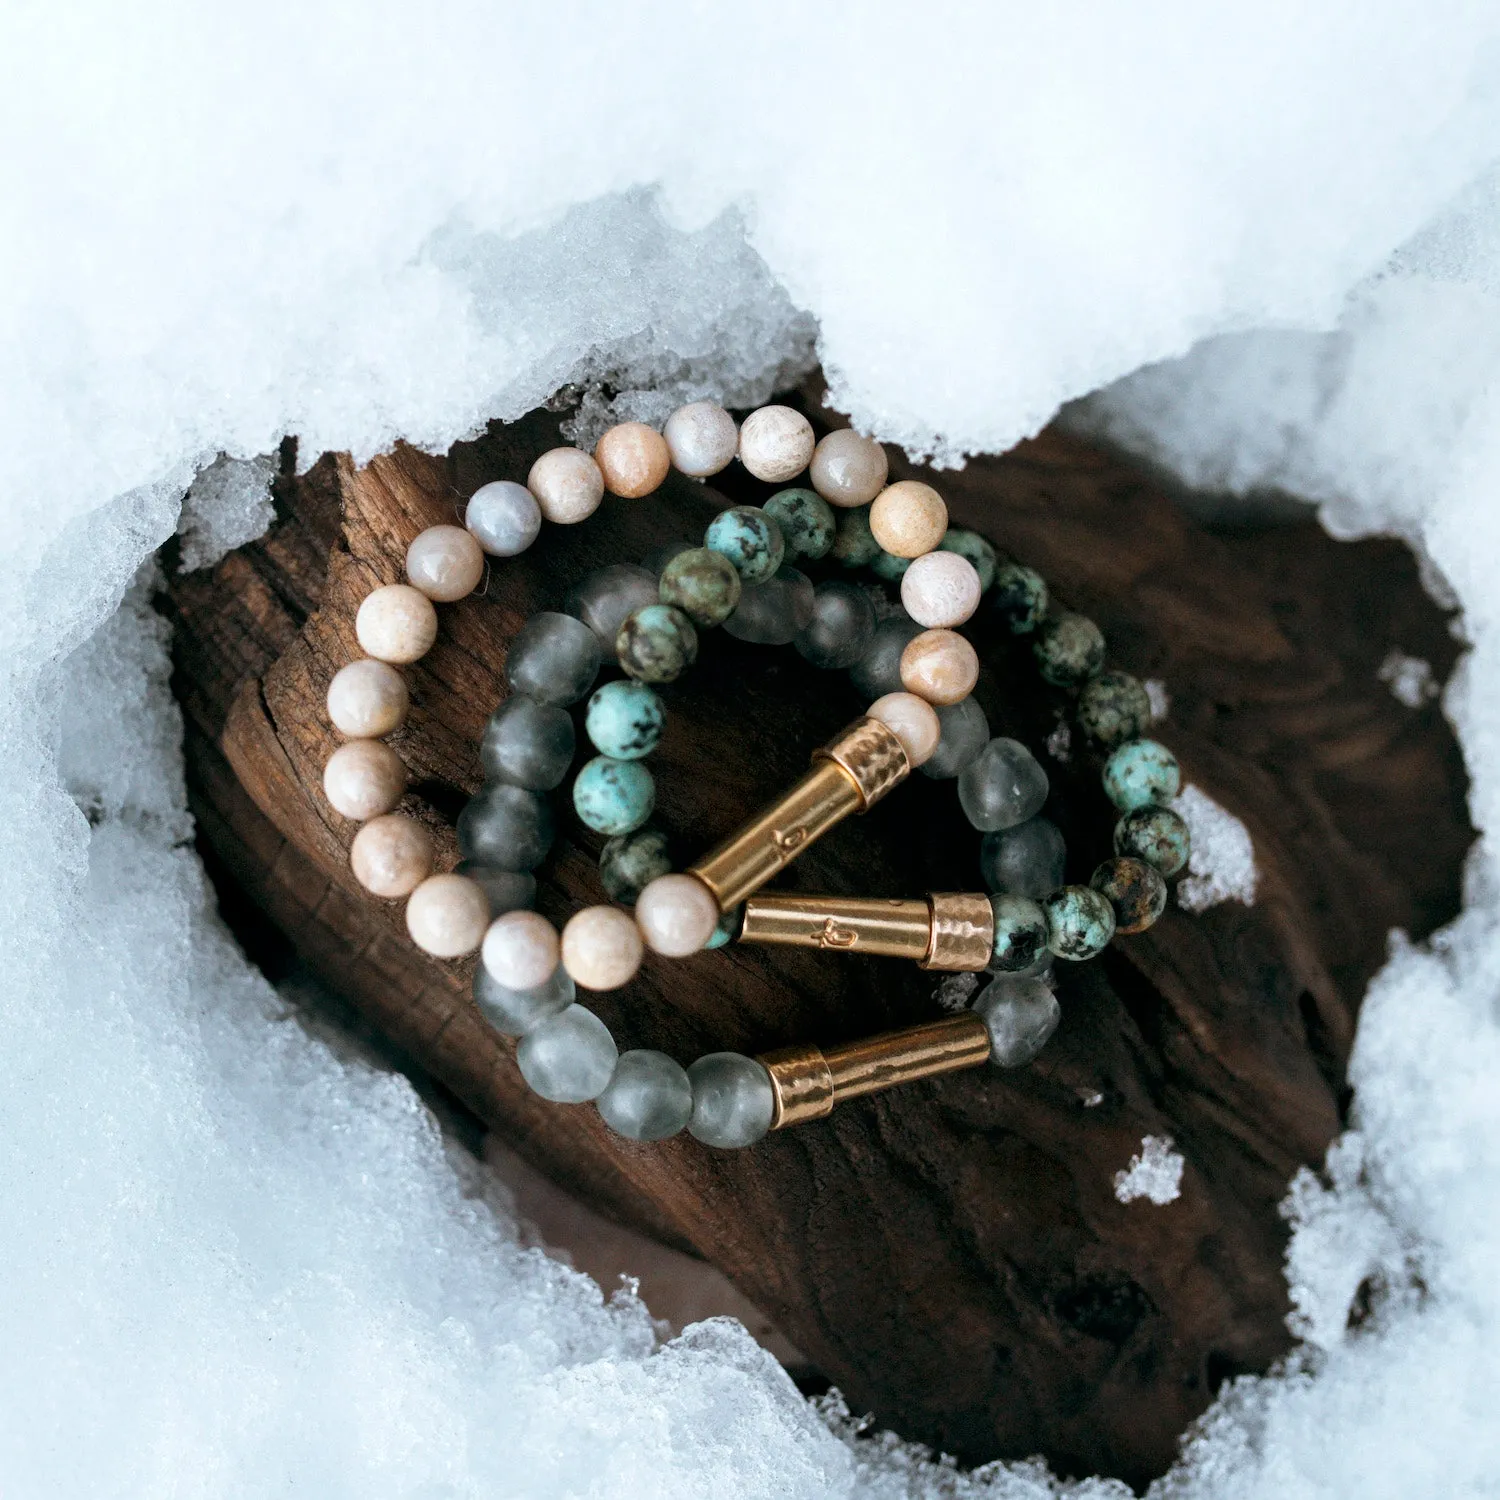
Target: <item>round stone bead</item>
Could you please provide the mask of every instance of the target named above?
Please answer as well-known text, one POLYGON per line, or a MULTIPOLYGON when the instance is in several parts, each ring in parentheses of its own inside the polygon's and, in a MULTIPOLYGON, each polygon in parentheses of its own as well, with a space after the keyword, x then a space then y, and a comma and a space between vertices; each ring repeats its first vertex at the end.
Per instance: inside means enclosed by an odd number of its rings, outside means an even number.
POLYGON ((856 584, 840 581, 830 581, 815 586, 813 618, 797 635, 794 643, 798 653, 816 667, 827 669, 851 668, 862 659, 874 634, 876 625, 874 606, 868 593, 856 584))
POLYGON ((479 759, 486 778, 535 791, 550 791, 558 786, 570 770, 576 747, 576 734, 571 716, 559 705, 541 702, 521 692, 508 697, 488 720, 480 742, 479 759))
POLYGON ((531 991, 546 984, 558 968, 560 960, 560 938, 553 924, 540 914, 529 910, 515 910, 493 920, 482 935, 481 962, 497 984, 514 991, 531 991))
POLYGON ((978 680, 979 662, 974 647, 964 638, 949 629, 927 629, 915 636, 903 650, 900 660, 900 676, 903 687, 937 705, 949 705, 959 702, 970 694, 978 680))
POLYGON ((1049 603, 1049 589, 1043 577, 1034 570, 1014 562, 997 566, 994 584, 993 607, 1014 635, 1033 632, 1046 616, 1049 603))
POLYGON ((871 564, 871 570, 876 577, 887 583, 899 584, 912 563, 910 559, 899 557, 881 550, 877 553, 871 564))
POLYGON ((639 968, 644 952, 643 940, 633 917, 616 907, 597 905, 581 909, 565 924, 561 943, 562 963, 577 984, 586 989, 600 991, 615 989, 629 982, 639 968))
POLYGON ((575 1003, 543 1021, 521 1038, 516 1053, 519 1070, 532 1090, 541 1097, 559 1103, 583 1103, 597 1098, 609 1084, 619 1054, 606 1024, 586 1008, 575 1003))
POLYGON ((1113 909, 1106 897, 1090 887, 1067 885, 1047 895, 1040 901, 1048 922, 1047 946, 1056 957, 1073 961, 1087 960, 1097 955, 1107 946, 1115 932, 1115 919, 1113 909))
POLYGON ((658 600, 657 574, 644 567, 630 564, 610 564, 588 575, 565 599, 565 612, 579 619, 593 630, 605 655, 612 655, 619 630, 625 619, 635 610, 658 600))
POLYGON ((704 946, 710 950, 721 948, 735 941, 742 930, 744 914, 744 908, 742 904, 721 915, 710 938, 704 946))
POLYGON ((1129 811, 1119 820, 1114 831, 1113 841, 1116 854, 1142 860, 1168 879, 1177 875, 1188 865, 1191 852, 1191 840, 1188 826, 1178 813, 1169 808, 1146 806, 1129 811))
POLYGON ((409 691, 400 673, 386 662, 367 658, 349 664, 339 670, 330 681, 327 693, 327 708, 331 722, 339 732, 351 738, 377 738, 393 732, 403 724, 409 705, 409 691))
POLYGON ((534 876, 527 872, 501 870, 467 860, 460 862, 455 871, 473 881, 485 892, 489 905, 489 913, 492 920, 510 911, 528 909, 534 905, 537 886, 534 876))
POLYGON ((597 675, 603 658, 600 644, 593 630, 573 616, 545 610, 532 616, 509 645, 505 666, 507 679, 514 692, 527 694, 543 703, 566 706, 586 696, 597 675))
POLYGON ((1105 748, 1111 748, 1144 734, 1152 721, 1151 704, 1143 684, 1132 675, 1117 671, 1105 671, 1087 683, 1080 692, 1076 709, 1078 725, 1092 741, 1105 748))
POLYGON ((611 681, 595 691, 589 700, 585 720, 586 733, 597 750, 603 755, 622 761, 640 759, 650 754, 658 744, 666 722, 666 711, 661 699, 648 684, 630 679, 611 681))
POLYGON ((408 931, 416 946, 434 957, 452 959, 474 951, 480 946, 490 919, 488 897, 477 883, 457 873, 431 875, 414 890, 408 899, 405 914, 408 931))
POLYGON ((387 899, 407 897, 431 872, 434 856, 433 841, 426 828, 411 818, 398 813, 389 813, 365 823, 352 842, 350 850, 351 870, 360 884, 374 895, 387 899))
POLYGON ((683 957, 701 950, 712 936, 719 920, 718 903, 709 888, 695 877, 687 874, 665 874, 654 879, 641 891, 635 906, 635 918, 647 945, 654 951, 669 957, 683 957))
POLYGON ((723 407, 713 401, 699 401, 684 406, 674 411, 665 424, 663 433, 672 463, 680 472, 690 477, 705 478, 721 472, 735 457, 738 447, 738 431, 733 418, 723 407))
POLYGON ((651 427, 639 422, 627 421, 608 428, 597 442, 594 457, 603 477, 605 487, 610 493, 626 498, 642 498, 658 489, 670 470, 670 454, 665 438, 651 427))
POLYGON ((835 513, 829 504, 813 491, 803 488, 781 490, 767 500, 763 508, 777 522, 784 540, 785 556, 788 561, 821 559, 831 550, 836 532, 835 513))
POLYGON ((1015 973, 1028 970, 1047 948, 1048 938, 1047 918, 1041 905, 1029 897, 999 893, 991 897, 994 919, 994 937, 990 968, 996 972, 1015 973))
POLYGON ((855 569, 868 566, 876 560, 881 550, 869 526, 869 506, 863 506, 856 509, 841 512, 838 517, 836 535, 830 551, 831 557, 846 568, 855 569))
POLYGON ((644 888, 653 881, 671 871, 667 835, 658 829, 643 828, 628 834, 615 837, 607 841, 599 857, 600 880, 610 899, 632 906, 644 888))
POLYGON ((812 622, 815 610, 815 591, 810 579, 793 567, 783 566, 768 581, 743 588, 737 610, 723 623, 726 633, 738 639, 756 644, 787 645, 812 622))
POLYGON ((959 802, 973 827, 984 832, 1011 828, 1033 817, 1040 811, 1048 796, 1049 784, 1047 773, 1021 742, 1007 737, 997 737, 990 740, 958 777, 959 802))
POLYGON ((552 845, 555 819, 549 801, 534 791, 491 781, 459 813, 456 830, 460 851, 464 858, 497 870, 530 871, 540 864, 552 845))
POLYGON ((576 447, 560 447, 546 452, 534 462, 528 476, 527 487, 534 497, 544 518, 555 524, 575 524, 588 518, 600 505, 604 492, 604 478, 594 458, 576 447))
POLYGON ((867 716, 885 724, 899 739, 912 768, 923 767, 937 750, 941 732, 941 725, 936 712, 929 703, 913 694, 899 691, 881 697, 868 707, 867 716))
POLYGON ((654 807, 655 785, 650 771, 639 761, 619 760, 601 754, 587 762, 578 773, 573 786, 573 803, 579 818, 589 827, 610 836, 623 835, 641 827, 649 818, 654 807))
POLYGON ((1061 1007, 1050 985, 1038 978, 1007 977, 991 982, 975 999, 973 1009, 983 1020, 990 1034, 992 1063, 1004 1069, 1027 1065, 1039 1055, 1055 1031, 1061 1019, 1061 1007))
POLYGON ((863 506, 874 499, 886 485, 888 477, 888 460, 884 448, 877 442, 848 428, 827 433, 816 445, 810 464, 810 477, 814 490, 831 504, 843 508, 863 506))
POLYGON ((406 558, 406 572, 410 584, 435 602, 454 602, 468 596, 480 583, 484 569, 484 555, 480 544, 469 531, 455 525, 438 525, 423 530, 409 545, 406 558))
POLYGON ((374 589, 358 607, 355 625, 359 645, 371 658, 394 664, 408 664, 420 659, 435 643, 438 626, 435 608, 427 596, 409 585, 394 584, 374 589))
POLYGON ((937 550, 914 559, 902 577, 900 587, 902 605, 914 621, 927 628, 954 628, 971 618, 978 606, 981 594, 979 575, 968 559, 954 552, 937 550))
POLYGON ((675 557, 700 545, 702 543, 677 538, 654 549, 644 558, 642 566, 652 573, 653 579, 658 579, 669 562, 675 557))
POLYGON ((399 755, 382 741, 370 739, 350 740, 336 750, 325 765, 323 785, 327 801, 342 816, 359 821, 365 821, 391 811, 401 801, 407 782, 406 768, 399 755))
POLYGON ((935 711, 940 727, 940 738, 933 754, 921 768, 925 776, 935 779, 951 779, 957 776, 978 756, 990 739, 988 721, 978 702, 971 696, 956 704, 940 706, 935 711))
POLYGON ((1060 687, 1080 687, 1101 670, 1105 659, 1105 640, 1097 625, 1086 617, 1071 611, 1048 616, 1036 630, 1033 650, 1041 674, 1046 681, 1060 687))
POLYGON ((717 1052, 701 1057, 687 1069, 693 1093, 692 1111, 688 1128, 691 1135, 704 1144, 727 1149, 744 1148, 761 1140, 769 1130, 774 1113, 774 1092, 770 1077, 763 1065, 751 1057, 729 1052, 717 1052))
POLYGON ((982 879, 987 890, 1038 899, 1061 886, 1065 878, 1066 848, 1062 833, 1053 822, 1043 817, 1034 817, 1015 826, 986 834, 981 842, 980 863, 982 879))
POLYGON ((705 534, 704 546, 725 556, 735 568, 744 584, 755 584, 772 578, 784 561, 785 545, 779 525, 764 509, 752 506, 733 506, 719 513, 710 523, 705 534))
POLYGON ((551 977, 541 985, 529 990, 512 990, 496 982, 481 963, 476 968, 473 984, 473 996, 477 1006, 488 1023, 504 1035, 523 1036, 545 1020, 567 1009, 575 1000, 577 991, 573 980, 559 964, 551 977))
POLYGON ((740 427, 739 456, 744 467, 757 478, 770 483, 782 483, 795 477, 807 467, 813 455, 815 443, 812 426, 802 414, 786 406, 768 405, 752 412, 740 427))
POLYGON ((724 554, 707 547, 696 547, 679 552, 662 569, 658 589, 659 602, 679 608, 698 626, 710 628, 722 624, 738 605, 742 590, 742 579, 734 566, 724 554))
POLYGON ((636 1141, 661 1140, 675 1135, 685 1128, 691 1115, 693 1094, 686 1070, 664 1053, 647 1049, 636 1049, 620 1054, 608 1086, 595 1102, 602 1118, 617 1134, 636 1141))
POLYGON ((978 533, 968 529, 950 527, 939 545, 940 550, 955 553, 967 559, 974 568, 980 584, 981 593, 987 591, 995 581, 998 564, 995 548, 989 541, 978 533))
POLYGON ((860 661, 850 669, 850 680, 861 697, 872 700, 903 689, 901 670, 902 656, 908 644, 921 633, 921 628, 902 613, 879 622, 860 661))
POLYGON ((495 481, 480 487, 469 499, 464 516, 465 526, 475 537, 483 551, 493 556, 506 557, 518 555, 530 547, 540 532, 542 513, 535 497, 525 486, 511 481, 495 481))
POLYGON ((938 492, 927 484, 913 480, 903 480, 886 487, 873 501, 870 516, 871 531, 884 551, 900 558, 913 559, 933 550, 939 545, 947 528, 947 507, 938 492))
POLYGON ((1163 745, 1151 739, 1136 739, 1119 746, 1105 762, 1102 775, 1104 789, 1111 802, 1123 813, 1147 806, 1163 806, 1171 802, 1181 790, 1181 772, 1176 757, 1163 745))
POLYGON ((628 616, 621 627, 615 643, 618 662, 622 670, 631 677, 647 683, 660 683, 674 681, 696 660, 698 643, 693 623, 685 613, 674 606, 657 603, 641 607, 628 616))
POLYGON ((1163 912, 1167 898, 1167 885, 1161 874, 1144 861, 1127 857, 1117 857, 1100 864, 1091 878, 1090 885, 1110 902, 1115 918, 1115 930, 1119 935, 1140 933, 1153 925, 1163 912))

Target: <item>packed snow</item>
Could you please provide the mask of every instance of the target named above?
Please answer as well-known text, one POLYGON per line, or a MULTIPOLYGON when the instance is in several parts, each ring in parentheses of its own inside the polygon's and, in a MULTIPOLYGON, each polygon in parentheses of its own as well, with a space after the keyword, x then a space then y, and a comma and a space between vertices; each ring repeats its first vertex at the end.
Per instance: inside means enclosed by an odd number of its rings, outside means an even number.
POLYGON ((1133 1155, 1127 1167, 1117 1172, 1113 1180, 1114 1195, 1119 1202, 1127 1204, 1143 1198, 1157 1206, 1164 1206, 1178 1199, 1185 1161, 1182 1155, 1175 1150, 1172 1138, 1149 1135, 1143 1138, 1140 1152, 1133 1155))
POLYGON ((1406 708, 1416 709, 1440 693, 1441 689, 1434 679, 1431 663, 1393 648, 1382 662, 1377 672, 1378 679, 1387 684, 1393 697, 1406 708))
POLYGON ((1258 882, 1253 842, 1244 823, 1194 784, 1186 785, 1172 805, 1187 825, 1192 843, 1187 872, 1176 886, 1176 901, 1187 911, 1198 913, 1230 899, 1253 905, 1258 882))

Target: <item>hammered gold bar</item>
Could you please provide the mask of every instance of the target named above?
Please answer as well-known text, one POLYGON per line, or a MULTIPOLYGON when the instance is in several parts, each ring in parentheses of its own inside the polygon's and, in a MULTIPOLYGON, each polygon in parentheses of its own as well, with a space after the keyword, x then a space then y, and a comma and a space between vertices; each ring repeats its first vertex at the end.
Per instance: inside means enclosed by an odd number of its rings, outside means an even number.
POLYGON ((983 971, 991 958, 994 930, 993 910, 988 898, 980 894, 937 893, 920 900, 791 895, 760 895, 747 900, 739 942, 815 947, 825 950, 907 958, 928 969, 946 972, 983 971))
POLYGON ((891 730, 877 720, 862 717, 813 755, 813 769, 785 794, 687 871, 709 887, 723 912, 727 912, 776 875, 813 842, 850 814, 864 811, 908 775, 911 767, 900 741, 891 730))

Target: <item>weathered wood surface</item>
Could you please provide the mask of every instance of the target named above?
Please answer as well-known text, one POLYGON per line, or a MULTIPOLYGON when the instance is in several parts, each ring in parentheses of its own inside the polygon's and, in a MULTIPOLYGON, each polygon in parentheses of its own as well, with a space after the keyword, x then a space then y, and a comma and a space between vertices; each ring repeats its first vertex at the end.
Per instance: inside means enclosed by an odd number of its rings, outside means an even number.
MULTIPOLYGON (((1390 541, 1336 545, 1309 523, 1214 536, 1193 522, 1139 471, 1057 433, 937 480, 955 515, 1048 574, 1061 598, 1105 627, 1114 664, 1167 683, 1173 707, 1163 731, 1193 780, 1246 822, 1261 868, 1258 904, 1167 915, 1155 929, 1062 974, 1063 1026, 1037 1065, 1012 1075, 986 1069, 860 1102, 741 1154, 717 1154, 687 1139, 640 1146, 612 1137, 591 1107, 550 1106, 527 1093, 509 1043, 486 1028, 468 997, 469 965, 429 962, 406 941, 399 910, 362 894, 345 870, 351 828, 322 802, 319 771, 334 742, 322 704, 330 673, 357 654, 351 622, 366 590, 399 577, 406 542, 492 477, 524 477, 533 456, 557 440, 554 419, 540 414, 437 459, 404 448, 361 469, 336 456, 279 483, 276 527, 207 573, 171 577, 162 606, 173 619, 193 804, 228 903, 252 903, 368 1024, 550 1175, 599 1207, 718 1264, 861 1409, 968 1460, 1043 1452, 1060 1467, 1147 1479, 1169 1464, 1177 1436, 1226 1375, 1263 1368, 1287 1346, 1279 1202, 1296 1167, 1317 1162, 1338 1128, 1357 1002, 1394 926, 1421 936, 1456 912, 1467 827, 1459 752, 1436 708, 1402 708, 1375 675, 1392 645, 1448 668, 1456 650, 1405 549, 1390 541), (1166 1207, 1116 1202, 1111 1182, 1148 1134, 1172 1136, 1188 1161, 1180 1199, 1166 1207)), ((676 478, 648 502, 611 501, 586 525, 549 529, 531 554, 494 569, 485 596, 444 608, 438 647, 409 674, 415 706, 396 743, 414 773, 409 808, 429 821, 451 859, 453 818, 478 783, 477 738, 501 695, 506 642, 533 609, 551 606, 589 569, 701 531, 718 495, 676 478)), ((670 689, 671 724, 657 757, 658 815, 684 864, 802 771, 808 753, 860 707, 843 676, 714 634, 690 679, 670 689)), ((933 978, 901 964, 810 953, 737 949, 673 963, 651 958, 628 991, 596 1000, 622 1047, 649 1044, 688 1060, 704 1051, 845 1038, 933 1015, 933 978)), ((959 816, 952 786, 920 778, 810 851, 786 882, 804 889, 897 895, 976 886, 978 839, 959 816)), ((987 666, 979 694, 994 727, 1040 749, 1061 707, 1013 641, 982 623, 972 632, 987 666)), ((1066 831, 1075 879, 1106 854, 1111 818, 1088 762, 1055 766, 1050 810, 1066 831)), ((594 837, 568 815, 542 875, 541 908, 556 920, 601 897, 594 837)), ((768 492, 736 470, 721 485, 738 500, 768 492)))

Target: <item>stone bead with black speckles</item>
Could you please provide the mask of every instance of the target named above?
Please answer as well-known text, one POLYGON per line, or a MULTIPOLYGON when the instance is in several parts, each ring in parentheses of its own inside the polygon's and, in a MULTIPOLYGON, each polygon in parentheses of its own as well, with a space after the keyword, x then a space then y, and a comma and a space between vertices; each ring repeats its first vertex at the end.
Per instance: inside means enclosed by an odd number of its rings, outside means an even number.
POLYGON ((651 881, 671 872, 667 835, 659 829, 644 827, 630 833, 609 838, 600 854, 599 867, 602 885, 611 899, 626 905, 633 905, 640 893, 651 881))
POLYGON ((973 565, 979 578, 981 593, 987 591, 995 581, 998 565, 996 551, 992 544, 977 532, 963 528, 950 527, 939 545, 939 550, 952 552, 964 557, 973 565))
POLYGON ((778 522, 762 508, 750 506, 735 506, 720 512, 710 523, 705 533, 704 546, 724 555, 736 569, 745 584, 761 583, 774 576, 784 560, 785 544, 778 522))
POLYGON ((993 607, 1014 634, 1027 634, 1035 630, 1045 617, 1049 602, 1049 589, 1043 577, 1034 570, 1014 562, 997 566, 994 579, 993 607))
POLYGON ((737 607, 742 593, 742 580, 732 562, 720 552, 707 547, 697 547, 678 553, 662 569, 659 584, 660 601, 683 611, 697 626, 712 627, 721 624, 737 607))
POLYGON ((905 558, 880 550, 871 564, 871 569, 877 577, 886 582, 899 582, 910 566, 912 559, 905 558))
POLYGON ((616 639, 616 651, 620 667, 631 677, 650 683, 672 682, 696 660, 698 643, 695 628, 687 615, 675 606, 656 604, 644 606, 628 615, 616 639))
POLYGON ((1151 723, 1151 704, 1143 684, 1132 675, 1118 671, 1105 671, 1084 685, 1080 693, 1076 711, 1078 725, 1095 744, 1110 749, 1144 734, 1151 723))
POLYGON ((1101 863, 1091 877, 1090 885, 1109 901, 1115 916, 1116 934, 1132 934, 1144 931, 1155 923, 1164 910, 1167 898, 1166 882, 1158 871, 1144 861, 1129 857, 1118 857, 1101 863))
POLYGON ((855 509, 842 511, 837 518, 837 530, 829 555, 845 568, 854 569, 871 565, 881 551, 868 522, 870 506, 866 505, 855 509))
POLYGON ((778 492, 767 500, 763 508, 779 525, 784 540, 786 560, 816 560, 825 557, 833 546, 837 525, 834 510, 825 499, 812 490, 804 488, 790 488, 778 492))
POLYGON ((1107 796, 1122 813, 1146 806, 1166 806, 1177 796, 1181 788, 1181 772, 1176 757, 1163 745, 1151 739, 1136 739, 1119 746, 1106 761, 1102 774, 1103 786, 1107 796))
POLYGON ((1066 885, 1051 893, 1040 901, 1047 921, 1047 946, 1056 957, 1072 961, 1083 961, 1093 958, 1107 946, 1115 932, 1114 910, 1106 897, 1089 886, 1066 885))
POLYGON ((736 940, 742 928, 744 916, 744 904, 734 907, 720 917, 713 933, 705 944, 705 949, 711 950, 721 948, 736 940))
POLYGON ((997 893, 990 898, 994 917, 994 932, 992 958, 989 967, 996 972, 1017 973, 1029 969, 1048 946, 1048 922, 1042 906, 1031 898, 997 893))
POLYGON ((1037 629, 1033 649, 1041 674, 1046 681, 1058 687, 1078 687, 1098 674, 1104 663, 1106 647, 1103 635, 1096 624, 1085 616, 1071 612, 1062 612, 1046 619, 1037 629))
POLYGON ((661 699, 648 684, 628 679, 609 682, 595 691, 589 700, 585 717, 585 730, 598 752, 619 760, 637 760, 649 755, 658 744, 666 722, 666 711, 661 699))
POLYGON ((1155 868, 1163 877, 1170 879, 1180 873, 1188 864, 1191 853, 1191 837, 1187 824, 1178 813, 1167 807, 1147 806, 1131 810, 1120 819, 1114 830, 1113 842, 1116 854, 1141 860, 1155 868))
POLYGON ((588 827, 611 836, 627 834, 642 826, 654 810, 655 788, 654 779, 645 765, 638 761, 623 761, 600 755, 586 763, 574 780, 573 803, 578 816, 588 827))

